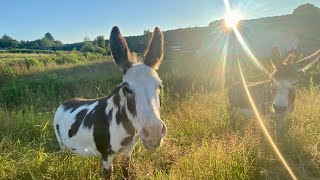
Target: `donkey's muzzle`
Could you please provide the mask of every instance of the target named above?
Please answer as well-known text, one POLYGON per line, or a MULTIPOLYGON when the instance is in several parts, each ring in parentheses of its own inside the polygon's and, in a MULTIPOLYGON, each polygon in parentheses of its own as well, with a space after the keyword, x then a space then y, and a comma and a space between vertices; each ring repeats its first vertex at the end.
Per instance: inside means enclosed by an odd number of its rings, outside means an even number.
POLYGON ((280 114, 286 112, 287 108, 286 106, 278 106, 275 104, 273 104, 273 108, 275 112, 275 113, 280 114))
POLYGON ((144 127, 141 132, 140 135, 141 138, 145 147, 148 149, 152 150, 157 148, 160 147, 164 136, 165 136, 167 132, 167 128, 165 124, 161 121, 160 122, 160 123, 155 125, 155 126, 144 127))

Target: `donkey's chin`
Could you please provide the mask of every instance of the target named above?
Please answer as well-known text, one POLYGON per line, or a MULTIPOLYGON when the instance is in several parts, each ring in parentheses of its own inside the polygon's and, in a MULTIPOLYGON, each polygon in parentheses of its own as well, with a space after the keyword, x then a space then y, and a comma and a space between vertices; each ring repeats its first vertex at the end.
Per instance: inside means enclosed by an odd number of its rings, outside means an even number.
POLYGON ((161 139, 154 142, 149 142, 142 139, 143 144, 146 149, 150 150, 154 150, 160 147, 161 147, 162 143, 163 140, 161 139))

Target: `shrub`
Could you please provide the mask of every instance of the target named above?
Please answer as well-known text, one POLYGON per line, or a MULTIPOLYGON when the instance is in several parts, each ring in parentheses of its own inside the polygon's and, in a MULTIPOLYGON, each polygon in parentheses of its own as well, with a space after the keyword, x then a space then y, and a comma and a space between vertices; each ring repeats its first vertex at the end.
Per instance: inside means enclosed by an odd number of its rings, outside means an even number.
POLYGON ((39 60, 45 65, 47 65, 53 61, 52 57, 46 56, 41 59, 39 60))
POLYGON ((29 58, 25 58, 25 61, 24 62, 26 66, 28 69, 33 66, 39 66, 40 64, 40 62, 35 58, 31 57, 29 58))
POLYGON ((100 47, 96 47, 95 50, 96 53, 100 53, 101 54, 106 55, 107 53, 106 49, 100 47))

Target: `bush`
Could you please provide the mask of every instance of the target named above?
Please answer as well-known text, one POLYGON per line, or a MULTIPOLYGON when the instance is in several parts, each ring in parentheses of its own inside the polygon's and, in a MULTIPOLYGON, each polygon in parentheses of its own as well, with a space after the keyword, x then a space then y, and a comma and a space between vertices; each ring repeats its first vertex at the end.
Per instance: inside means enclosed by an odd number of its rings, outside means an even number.
POLYGON ((101 54, 106 55, 107 53, 106 49, 100 47, 96 47, 95 50, 96 53, 100 53, 101 54))
POLYGON ((40 65, 40 63, 36 58, 30 57, 31 58, 26 58, 24 62, 26 66, 28 69, 33 66, 37 66, 36 67, 40 65))
POLYGON ((56 51, 50 50, 43 50, 27 49, 9 49, 5 52, 12 53, 24 53, 22 54, 27 53, 35 53, 39 54, 40 53, 47 54, 51 54, 55 52, 56 51))
POLYGON ((85 41, 81 49, 81 51, 86 52, 94 52, 95 51, 95 47, 93 43, 90 41, 85 41))
POLYGON ((88 52, 84 54, 84 55, 88 61, 98 60, 102 60, 104 58, 102 54, 96 53, 92 53, 88 52))
POLYGON ((54 61, 58 64, 64 64, 69 63, 73 64, 77 63, 78 60, 77 55, 78 54, 70 53, 58 53, 57 56, 54 57, 54 61))
POLYGON ((41 59, 40 60, 44 65, 48 65, 49 63, 53 62, 53 61, 52 57, 46 56, 41 59))

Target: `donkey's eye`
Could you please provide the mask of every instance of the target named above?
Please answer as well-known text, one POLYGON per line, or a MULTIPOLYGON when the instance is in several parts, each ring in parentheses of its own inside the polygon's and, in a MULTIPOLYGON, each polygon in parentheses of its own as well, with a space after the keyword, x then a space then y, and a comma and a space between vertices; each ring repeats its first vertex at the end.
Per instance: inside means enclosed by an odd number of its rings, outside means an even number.
POLYGON ((126 86, 123 87, 123 92, 127 94, 133 94, 134 93, 131 89, 126 86))
POLYGON ((294 86, 298 85, 298 82, 296 82, 291 85, 294 86))

